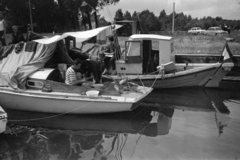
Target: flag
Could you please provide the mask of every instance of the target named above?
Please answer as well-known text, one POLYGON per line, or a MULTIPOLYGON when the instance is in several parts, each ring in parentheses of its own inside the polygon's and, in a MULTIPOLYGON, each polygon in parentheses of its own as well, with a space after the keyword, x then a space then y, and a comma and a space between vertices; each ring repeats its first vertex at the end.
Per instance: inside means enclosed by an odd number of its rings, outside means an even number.
POLYGON ((229 47, 227 42, 226 42, 222 55, 223 57, 224 62, 225 61, 231 58, 232 58, 232 54, 229 47))

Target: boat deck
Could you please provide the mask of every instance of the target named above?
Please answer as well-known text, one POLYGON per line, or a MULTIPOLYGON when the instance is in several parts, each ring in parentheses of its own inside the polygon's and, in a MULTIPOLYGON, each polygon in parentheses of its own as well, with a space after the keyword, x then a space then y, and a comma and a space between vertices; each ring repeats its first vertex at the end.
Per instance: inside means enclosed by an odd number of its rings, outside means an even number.
POLYGON ((53 92, 44 92, 40 90, 35 89, 19 90, 14 90, 10 87, 0 87, 0 90, 4 90, 6 92, 26 95, 30 96, 47 97, 58 98, 77 99, 95 99, 99 101, 104 101, 108 100, 112 101, 116 101, 123 102, 121 101, 128 102, 134 102, 144 97, 146 95, 143 93, 150 93, 152 89, 150 88, 139 86, 138 85, 137 90, 139 92, 133 91, 124 91, 122 94, 118 95, 113 95, 101 94, 101 90, 99 96, 88 96, 84 94, 80 93, 70 93, 51 91, 53 92))

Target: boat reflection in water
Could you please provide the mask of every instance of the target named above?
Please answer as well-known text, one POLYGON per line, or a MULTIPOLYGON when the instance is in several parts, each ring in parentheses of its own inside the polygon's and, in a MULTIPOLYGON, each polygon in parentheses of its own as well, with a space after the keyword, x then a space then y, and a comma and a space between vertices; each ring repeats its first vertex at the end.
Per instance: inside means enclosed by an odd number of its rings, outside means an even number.
POLYGON ((86 159, 100 159, 103 157, 113 159, 121 159, 121 152, 128 138, 128 134, 135 134, 154 137, 168 134, 172 123, 171 119, 174 113, 174 109, 140 107, 131 112, 126 112, 109 114, 93 115, 59 115, 40 113, 11 110, 7 110, 9 117, 9 122, 8 127, 4 134, 0 135, 0 142, 1 154, 8 157, 16 158, 17 157, 25 159, 36 157, 36 159, 43 159, 49 157, 56 157, 59 159, 76 159, 81 158, 86 159))
POLYGON ((206 112, 214 112, 215 119, 218 130, 220 136, 227 124, 218 114, 228 115, 230 112, 224 102, 235 96, 240 96, 229 92, 223 93, 217 90, 205 89, 184 89, 164 90, 160 89, 153 92, 146 98, 142 106, 130 112, 113 113, 109 114, 85 115, 61 115, 11 110, 5 110, 8 114, 8 126, 4 134, 0 134, 0 159, 30 159, 47 159, 51 160, 60 159, 72 159, 70 160, 85 159, 98 160, 103 159, 120 160, 127 156, 131 159, 139 142, 140 138, 146 137, 151 138, 151 137, 166 136, 171 132, 172 120, 175 109, 206 112), (125 152, 123 154, 123 148, 125 152))
POLYGON ((193 88, 180 88, 176 89, 164 89, 154 90, 150 95, 146 97, 144 103, 148 104, 146 105, 159 106, 169 108, 197 111, 206 111, 219 112, 225 114, 229 114, 230 112, 226 105, 225 106, 224 102, 229 100, 229 98, 234 98, 233 95, 234 97, 239 99, 240 97, 240 93, 235 93, 230 91, 224 90, 213 89, 193 88))

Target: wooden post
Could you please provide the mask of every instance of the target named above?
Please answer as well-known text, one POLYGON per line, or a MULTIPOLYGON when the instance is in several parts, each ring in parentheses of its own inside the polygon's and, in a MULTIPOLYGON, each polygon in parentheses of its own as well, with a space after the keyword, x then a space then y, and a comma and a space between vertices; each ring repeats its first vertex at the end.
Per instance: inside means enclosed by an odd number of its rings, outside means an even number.
POLYGON ((172 33, 174 33, 174 20, 175 6, 175 1, 173 4, 173 8, 172 21, 172 33))

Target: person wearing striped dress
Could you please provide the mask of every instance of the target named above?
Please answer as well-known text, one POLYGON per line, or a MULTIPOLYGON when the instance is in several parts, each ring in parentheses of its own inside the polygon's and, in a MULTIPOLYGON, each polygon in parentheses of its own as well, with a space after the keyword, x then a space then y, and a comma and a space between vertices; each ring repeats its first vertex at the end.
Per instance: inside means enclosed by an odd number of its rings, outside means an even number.
POLYGON ((84 81, 84 79, 77 78, 80 76, 78 76, 78 72, 76 72, 80 69, 81 65, 81 60, 77 59, 75 60, 74 61, 73 65, 68 68, 66 72, 66 76, 65 83, 68 85, 82 85, 82 84, 84 81))

